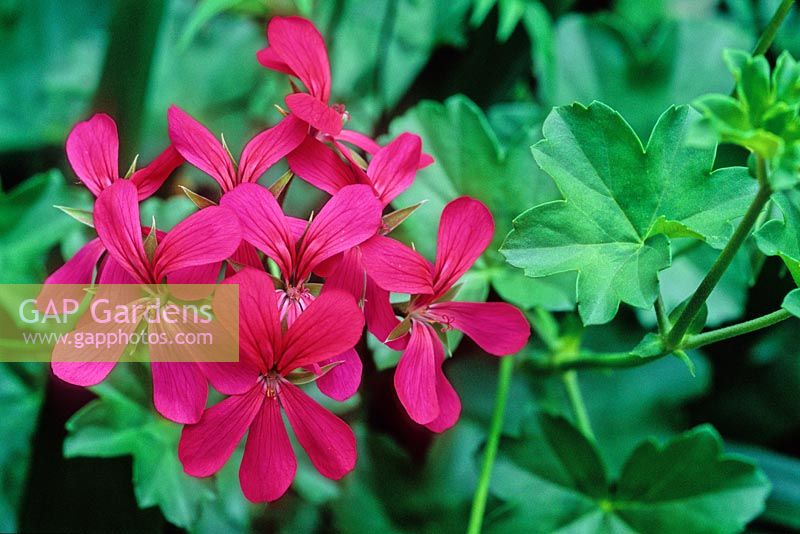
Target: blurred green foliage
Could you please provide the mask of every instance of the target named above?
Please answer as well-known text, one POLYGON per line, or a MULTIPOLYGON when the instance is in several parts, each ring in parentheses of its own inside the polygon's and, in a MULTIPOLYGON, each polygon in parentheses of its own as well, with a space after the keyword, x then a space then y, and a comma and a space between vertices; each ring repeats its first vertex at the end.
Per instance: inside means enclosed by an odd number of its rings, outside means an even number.
MULTIPOLYGON (((640 138, 646 139, 661 114, 672 104, 688 104, 708 93, 728 94, 734 86, 722 57, 723 48, 750 49, 780 0, 615 0, 596 4, 566 0, 464 0, 433 2, 410 0, 166 0, 157 25, 149 62, 138 52, 106 66, 114 16, 126 1, 0 0, 0 282, 37 282, 75 252, 90 237, 87 229, 51 206, 89 207, 90 199, 64 161, 63 144, 71 125, 104 108, 97 88, 113 69, 120 88, 134 71, 143 103, 123 113, 141 123, 123 136, 123 152, 148 161, 166 146, 166 108, 174 103, 187 110, 237 150, 253 134, 278 120, 277 105, 289 88, 286 78, 259 67, 254 53, 265 44, 264 25, 269 16, 301 13, 315 21, 328 41, 333 74, 333 101, 346 104, 353 128, 377 136, 416 132, 437 164, 420 171, 413 187, 395 201, 395 208, 429 200, 396 232, 431 260, 435 252, 435 227, 443 205, 456 196, 471 195, 488 204, 496 219, 495 241, 465 279, 459 299, 504 299, 526 309, 533 319, 540 307, 554 311, 560 324, 536 324, 539 335, 563 335, 574 322, 576 275, 563 273, 533 280, 507 264, 498 251, 514 217, 533 206, 562 198, 553 180, 536 165, 529 147, 542 139, 542 123, 553 106, 602 101, 621 114, 640 138)), ((489 532, 734 532, 755 518, 755 529, 800 529, 799 364, 797 325, 790 324, 691 354, 697 373, 693 378, 675 357, 633 369, 579 372, 596 439, 588 439, 559 414, 571 413, 559 379, 535 372, 528 359, 552 357, 550 347, 538 339, 518 358, 485 523, 489 532), (715 425, 737 457, 722 451, 720 437, 706 422, 715 425), (681 485, 669 476, 684 473, 681 485)), ((115 456, 132 456, 132 466, 122 476, 140 507, 156 507, 170 525, 194 532, 464 532, 495 395, 496 361, 449 332, 454 357, 445 367, 463 401, 462 421, 447 434, 433 436, 409 424, 391 393, 391 369, 398 356, 371 339, 363 394, 341 408, 360 440, 357 470, 338 484, 320 477, 301 453, 298 477, 286 498, 267 507, 248 504, 239 492, 236 455, 213 479, 197 480, 184 475, 175 450, 180 428, 161 419, 152 408, 145 368, 121 365, 76 414, 41 414, 48 376, 45 365, 0 364, 0 532, 45 525, 51 530, 65 529, 58 506, 92 507, 87 488, 46 507, 34 493, 52 481, 28 480, 28 472, 43 478, 42 441, 57 439, 68 416, 65 457, 88 457, 99 470, 115 456)), ((779 261, 762 261, 754 244, 738 257, 708 302, 709 326, 750 318, 778 306, 793 282, 779 261)), ((717 255, 709 245, 672 241, 672 267, 657 274, 668 310, 680 305, 717 255)), ((600 352, 634 345, 655 316, 623 307, 612 324, 583 329, 583 345, 600 352)), ((142 205, 142 214, 166 229, 195 208, 174 186, 142 205)), ((777 36, 770 61, 783 49, 800 56, 800 11, 795 7, 777 36)), ((306 216, 323 197, 296 179, 285 204, 292 214, 306 216)), ((213 193, 205 175, 184 165, 171 182, 213 193)), ((720 156, 733 165, 746 165, 743 154, 723 148, 720 156)), ((762 242, 781 222, 774 220, 761 229, 762 242)), ((784 240, 775 250, 796 256, 784 240)), ((285 169, 276 167, 263 181, 268 183, 285 169)), ((80 480, 88 489, 107 479, 80 480)), ((137 20, 126 31, 138 32, 137 20)))

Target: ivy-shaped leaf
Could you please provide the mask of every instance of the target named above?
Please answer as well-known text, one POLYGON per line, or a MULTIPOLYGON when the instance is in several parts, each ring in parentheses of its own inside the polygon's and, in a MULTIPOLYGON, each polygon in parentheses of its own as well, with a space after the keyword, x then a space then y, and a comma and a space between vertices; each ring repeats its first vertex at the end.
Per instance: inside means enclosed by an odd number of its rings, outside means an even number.
POLYGON ((4 407, 3 416, 0 420, 0 433, 3 437, 3 445, 0 449, 0 532, 18 532, 18 510, 21 503, 27 478, 31 452, 33 447, 31 442, 36 426, 45 388, 46 370, 41 364, 31 363, 0 363, 0 404, 4 407))
POLYGON ((800 285, 800 193, 796 190, 788 190, 773 195, 772 199, 779 208, 783 215, 783 220, 775 219, 769 221, 756 231, 755 238, 758 248, 765 254, 769 256, 778 256, 783 260, 796 283, 800 285))
POLYGON ((56 170, 34 176, 9 192, 0 191, 0 281, 7 283, 40 283, 45 277, 45 260, 48 252, 71 232, 81 227, 80 223, 52 206, 57 205, 77 206, 85 205, 86 193, 76 188, 69 188, 62 174, 56 170))
POLYGON ((535 452, 524 441, 508 440, 504 443, 496 469, 494 492, 505 504, 492 515, 487 532, 543 532, 646 533, 655 532, 674 533, 697 532, 722 534, 743 530, 746 524, 762 511, 770 486, 764 474, 751 462, 743 458, 724 454, 720 437, 711 426, 700 426, 660 445, 654 440, 645 441, 636 448, 624 464, 615 482, 611 482, 595 445, 562 418, 543 414, 540 424, 546 443, 539 442, 535 452))
POLYGON ((150 379, 133 371, 144 367, 132 364, 118 366, 108 379, 92 389, 100 398, 85 406, 68 421, 67 428, 69 434, 64 443, 64 456, 69 457, 113 457, 127 455, 133 455, 133 482, 136 499, 141 508, 158 505, 167 520, 180 527, 188 528, 198 520, 203 504, 215 498, 209 481, 191 477, 185 473, 177 456, 177 448, 181 427, 162 418, 152 408, 149 395, 140 385, 150 379))
POLYGON ((725 48, 749 48, 752 44, 752 36, 724 17, 687 17, 676 20, 668 10, 672 3, 634 1, 614 2, 617 11, 625 11, 626 4, 638 11, 652 10, 650 21, 657 23, 651 28, 631 20, 630 11, 625 18, 609 13, 593 16, 570 13, 558 19, 555 34, 553 68, 541 83, 550 93, 548 101, 555 105, 565 105, 576 101, 586 103, 596 99, 605 102, 621 113, 640 136, 645 137, 653 127, 661 111, 674 104, 688 104, 705 93, 729 91, 730 84, 725 66, 720 58, 725 48))
POLYGON ((585 324, 605 323, 613 318, 621 302, 642 308, 651 306, 657 295, 659 271, 671 265, 670 237, 689 237, 703 240, 715 248, 722 248, 732 229, 730 221, 742 215, 754 194, 755 186, 745 168, 724 168, 711 172, 715 150, 686 146, 686 136, 699 115, 686 106, 672 107, 661 115, 645 148, 631 128, 619 114, 604 104, 595 102, 587 107, 578 104, 554 109, 543 125, 545 139, 533 146, 536 161, 556 182, 565 199, 539 205, 520 215, 501 250, 511 264, 524 268, 528 276, 536 277, 571 271, 578 271, 577 296, 581 318, 585 324))
POLYGON ((699 98, 694 105, 703 112, 708 126, 714 130, 721 141, 740 145, 765 159, 770 165, 768 178, 772 187, 777 190, 791 188, 800 181, 800 107, 800 65, 787 51, 780 55, 772 72, 765 56, 752 57, 744 51, 729 50, 724 53, 725 60, 736 82, 736 96, 713 94, 699 98))
MULTIPOLYGON (((483 281, 485 299, 489 284, 507 301, 524 308, 540 306, 553 310, 573 309, 574 303, 574 275, 566 274, 539 280, 526 280, 520 271, 507 265, 497 250, 511 227, 511 218, 530 206, 558 198, 558 191, 549 177, 537 168, 529 150, 529 145, 541 138, 540 131, 541 111, 535 121, 531 120, 532 112, 527 109, 514 136, 504 135, 510 141, 504 145, 482 111, 466 96, 456 95, 441 103, 425 101, 391 124, 391 132, 412 131, 422 136, 424 149, 435 158, 436 163, 419 172, 414 183, 395 203, 398 207, 428 200, 398 228, 398 234, 413 242, 419 251, 429 258, 434 258, 436 243, 436 229, 441 211, 448 202, 461 195, 468 195, 485 203, 495 218, 495 238, 473 270, 483 281)), ((517 110, 501 109, 503 121, 508 122, 509 114, 517 110)))

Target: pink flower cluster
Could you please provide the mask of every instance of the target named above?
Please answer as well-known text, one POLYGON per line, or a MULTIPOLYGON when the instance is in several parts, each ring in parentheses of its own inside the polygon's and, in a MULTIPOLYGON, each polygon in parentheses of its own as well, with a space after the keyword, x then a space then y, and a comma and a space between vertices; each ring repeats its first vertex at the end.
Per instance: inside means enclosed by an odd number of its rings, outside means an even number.
MULTIPOLYGON (((370 332, 396 350, 403 350, 394 378, 398 398, 412 419, 438 433, 452 426, 460 416, 460 399, 441 369, 446 355, 439 336, 449 329, 461 330, 489 354, 501 356, 518 352, 528 341, 529 325, 520 311, 506 303, 453 302, 453 287, 491 243, 495 224, 483 203, 465 196, 448 203, 441 216, 436 257, 433 263, 387 234, 393 229, 382 217, 389 203, 412 184, 418 169, 433 163, 416 135, 404 133, 383 147, 362 134, 342 128, 347 116, 341 104, 330 105, 330 69, 324 40, 308 20, 292 17, 271 19, 267 31, 269 46, 258 53, 258 62, 303 83, 284 99, 288 111, 279 124, 251 138, 237 162, 206 128, 174 105, 168 112, 170 145, 156 160, 127 179, 119 177, 117 125, 102 113, 75 127, 67 140, 67 156, 76 174, 96 198, 93 215, 97 236, 47 279, 47 283, 210 283, 239 284, 240 361, 236 363, 151 363, 155 407, 163 416, 185 425, 178 454, 187 473, 201 478, 218 472, 247 433, 240 475, 243 492, 252 501, 273 501, 286 492, 298 468, 282 413, 318 471, 335 480, 352 471, 356 462, 356 438, 347 424, 308 396, 292 377, 311 374, 320 392, 340 402, 355 394, 361 381, 362 363, 355 349, 366 325, 370 332), (211 176, 221 187, 220 203, 200 209, 166 233, 158 232, 156 249, 148 254, 144 241, 149 232, 139 221, 139 201, 153 194, 184 160, 211 176), (271 191, 256 182, 272 165, 285 158, 293 173, 332 196, 310 222, 287 216, 271 191), (227 398, 207 410, 208 382, 227 398), (265 258, 272 260, 281 273, 278 278, 265 272, 265 258), (392 306, 390 292, 408 295, 407 303, 392 306), (352 151, 362 150, 369 164, 352 151)), ((54 374, 71 383, 87 386, 103 381, 115 363, 53 363, 54 374)))

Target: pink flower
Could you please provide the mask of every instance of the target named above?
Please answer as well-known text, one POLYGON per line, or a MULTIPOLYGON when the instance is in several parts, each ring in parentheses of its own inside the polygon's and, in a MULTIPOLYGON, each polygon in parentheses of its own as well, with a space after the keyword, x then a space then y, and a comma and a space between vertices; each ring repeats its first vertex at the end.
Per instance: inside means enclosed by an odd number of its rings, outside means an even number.
MULTIPOLYGON (((69 134, 66 144, 67 158, 80 181, 96 196, 111 185, 121 180, 118 164, 119 156, 119 144, 117 128, 112 118, 105 114, 95 114, 90 120, 78 123, 69 134)), ((105 250, 99 239, 93 239, 86 244, 69 260, 45 280, 45 284, 87 284, 91 283, 95 267, 105 250)), ((156 192, 171 173, 183 163, 183 157, 170 145, 150 164, 134 172, 129 181, 136 187, 138 200, 143 200, 156 192)))
POLYGON ((285 98, 286 105, 292 113, 318 131, 331 136, 336 136, 341 132, 345 113, 344 106, 337 104, 333 106, 329 105, 331 78, 328 56, 323 37, 310 21, 299 17, 275 17, 270 20, 267 30, 268 47, 258 51, 257 59, 264 67, 284 73, 299 79, 304 85, 308 93, 292 93, 285 98))
MULTIPOLYGON (((231 255, 241 241, 241 231, 236 217, 222 207, 209 207, 191 215, 165 234, 161 233, 152 259, 148 257, 143 243, 136 188, 129 180, 120 180, 106 187, 100 194, 95 205, 94 216, 95 226, 101 242, 108 252, 100 277, 100 284, 159 284, 167 281, 172 284, 190 283, 203 284, 215 283, 221 267, 220 262, 231 255)), ((154 351, 168 350, 164 345, 154 344, 149 347, 153 356, 152 369, 155 406, 162 415, 174 421, 184 423, 196 422, 202 413, 207 397, 206 380, 195 363, 163 363, 169 358, 159 358, 154 351)), ((85 363, 76 363, 60 358, 54 353, 53 371, 58 377, 70 383, 87 386, 99 383, 110 373, 125 348, 121 344, 109 349, 100 346, 95 357, 88 357, 85 363)), ((129 325, 131 332, 136 325, 129 325)))
POLYGON ((313 301, 291 326, 282 328, 275 291, 270 276, 258 270, 246 268, 223 283, 240 284, 240 363, 203 364, 207 376, 216 389, 229 397, 204 412, 199 422, 184 428, 179 447, 179 457, 187 474, 199 477, 211 476, 223 466, 249 429, 239 475, 243 494, 253 502, 273 501, 285 494, 295 475, 297 463, 281 414, 285 413, 298 441, 321 474, 332 479, 339 479, 354 468, 356 460, 356 441, 353 433, 346 423, 316 403, 292 382, 292 372, 324 361, 353 347, 362 334, 363 316, 352 297, 343 292, 327 291, 313 301))
MULTIPOLYGON (((381 206, 371 187, 364 185, 345 186, 333 196, 313 219, 311 223, 286 216, 274 197, 267 189, 255 184, 244 184, 223 196, 220 204, 237 213, 241 222, 244 239, 275 261, 281 273, 283 283, 278 300, 280 317, 292 324, 315 298, 307 284, 309 277, 327 260, 352 248, 377 233, 381 219, 381 206)), ((352 350, 321 364, 343 362, 316 381, 320 390, 332 398, 342 400, 354 394, 360 382, 361 362, 356 352, 352 350)))
MULTIPOLYGON (((413 183, 421 155, 421 139, 416 135, 403 133, 385 147, 379 147, 364 173, 358 167, 345 164, 331 151, 321 143, 309 138, 287 157, 288 163, 294 172, 316 187, 332 194, 353 183, 365 183, 370 185, 384 207, 413 183)), ((355 247, 334 258, 326 265, 326 284, 346 290, 363 301, 368 328, 376 336, 383 341, 394 327, 394 314, 389 303, 389 293, 376 285, 365 269, 360 249, 355 247)), ((377 248, 386 241, 376 240, 373 244, 377 248)), ((386 234, 386 228, 380 228, 376 235, 386 234)))
POLYGON ((277 125, 258 134, 249 141, 243 150, 237 167, 223 145, 204 126, 174 104, 168 111, 168 126, 170 139, 178 152, 190 163, 212 177, 220 186, 225 193, 244 183, 254 183, 273 165, 297 147, 305 137, 307 128, 304 123, 291 115, 286 117, 277 125))
MULTIPOLYGON (((375 141, 361 133, 342 129, 347 115, 343 104, 329 105, 331 86, 331 71, 326 47, 323 37, 310 21, 299 17, 273 17, 266 28, 269 46, 257 52, 257 60, 265 67, 291 76, 301 81, 307 92, 295 92, 285 97, 285 102, 292 115, 307 123, 310 128, 308 139, 304 143, 304 153, 325 148, 319 141, 329 141, 350 161, 349 150, 340 143, 347 142, 371 154, 376 154, 381 147, 375 141)), ((341 173, 346 166, 339 158, 331 159, 326 157, 328 163, 339 168, 335 173, 341 173)), ((419 169, 434 162, 428 154, 421 154, 418 164, 419 169)))
MULTIPOLYGON (((453 328, 462 331, 488 353, 499 356, 512 354, 524 348, 530 334, 528 322, 520 311, 510 304, 495 302, 457 302, 449 300, 448 294, 461 276, 466 273, 492 240, 494 225, 490 212, 481 202, 467 197, 460 197, 445 206, 440 221, 436 259, 434 265, 400 243, 385 237, 374 238, 361 245, 364 263, 370 276, 385 290, 412 295, 404 313, 411 329, 407 336, 407 345, 396 369, 394 382, 399 399, 413 420, 438 433, 454 425, 460 415, 460 400, 442 371, 445 354, 436 329, 442 332, 453 328)), ((392 316, 393 325, 397 326, 400 322, 392 316)))
POLYGON ((347 165, 333 152, 317 140, 308 138, 295 150, 289 154, 287 160, 292 171, 299 176, 316 187, 332 195, 345 186, 359 183, 371 185, 383 206, 387 205, 412 184, 419 166, 421 154, 421 139, 414 134, 403 133, 385 147, 379 147, 369 163, 366 173, 356 166, 347 165))

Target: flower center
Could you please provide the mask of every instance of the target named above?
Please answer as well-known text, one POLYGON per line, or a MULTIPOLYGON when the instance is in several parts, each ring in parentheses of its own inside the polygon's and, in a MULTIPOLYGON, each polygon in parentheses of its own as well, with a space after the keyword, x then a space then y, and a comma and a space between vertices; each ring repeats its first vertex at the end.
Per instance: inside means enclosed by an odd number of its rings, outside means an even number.
POLYGON ((280 385, 281 377, 274 371, 270 371, 267 375, 261 374, 259 377, 259 381, 265 394, 268 398, 275 398, 280 390, 280 385))

